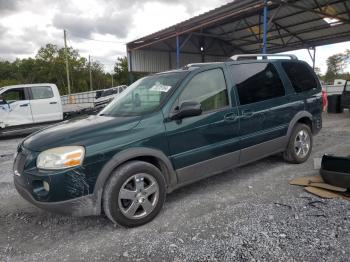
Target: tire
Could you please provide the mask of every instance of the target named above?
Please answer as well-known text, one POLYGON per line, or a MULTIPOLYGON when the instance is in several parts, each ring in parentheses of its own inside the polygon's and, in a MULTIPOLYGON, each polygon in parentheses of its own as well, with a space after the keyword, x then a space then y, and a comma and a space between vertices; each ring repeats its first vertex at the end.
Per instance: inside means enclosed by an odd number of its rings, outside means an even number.
POLYGON ((130 161, 120 166, 114 171, 107 182, 103 194, 103 209, 108 218, 114 223, 126 227, 136 227, 147 223, 154 219, 161 210, 165 200, 166 192, 166 185, 164 177, 159 169, 153 165, 149 163, 141 161, 130 161))
POLYGON ((312 133, 310 127, 307 125, 299 123, 297 123, 294 128, 290 137, 290 139, 286 150, 283 154, 284 159, 288 162, 298 164, 302 163, 308 160, 309 157, 312 151, 313 139, 312 133), (302 134, 306 134, 306 136, 304 135, 302 134))

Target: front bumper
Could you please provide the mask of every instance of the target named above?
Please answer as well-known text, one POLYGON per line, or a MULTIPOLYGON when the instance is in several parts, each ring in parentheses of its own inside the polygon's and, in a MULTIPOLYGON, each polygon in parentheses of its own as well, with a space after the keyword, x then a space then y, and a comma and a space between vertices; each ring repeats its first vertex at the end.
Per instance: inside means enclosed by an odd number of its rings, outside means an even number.
POLYGON ((56 202, 43 202, 35 200, 31 194, 21 183, 15 175, 14 182, 16 189, 21 196, 29 202, 38 207, 45 210, 56 213, 71 215, 75 216, 79 216, 100 215, 100 209, 96 203, 97 202, 94 194, 92 194, 68 200, 56 202))

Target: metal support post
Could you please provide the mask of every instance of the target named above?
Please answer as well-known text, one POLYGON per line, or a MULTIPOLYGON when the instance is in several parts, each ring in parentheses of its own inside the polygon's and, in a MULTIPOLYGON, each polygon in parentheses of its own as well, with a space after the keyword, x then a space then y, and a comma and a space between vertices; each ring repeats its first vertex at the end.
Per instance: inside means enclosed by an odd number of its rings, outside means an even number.
POLYGON ((262 52, 263 54, 267 54, 267 41, 268 21, 267 23, 268 7, 267 0, 264 0, 263 18, 263 47, 262 52))

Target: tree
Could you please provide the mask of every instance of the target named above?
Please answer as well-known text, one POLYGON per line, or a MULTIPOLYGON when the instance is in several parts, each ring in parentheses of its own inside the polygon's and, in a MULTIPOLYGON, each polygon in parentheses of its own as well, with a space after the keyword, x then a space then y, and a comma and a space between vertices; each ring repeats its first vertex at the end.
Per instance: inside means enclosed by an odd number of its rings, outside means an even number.
POLYGON ((340 75, 344 73, 344 70, 349 63, 350 61, 350 50, 348 49, 343 53, 339 53, 328 57, 327 62, 327 71, 325 76, 325 80, 329 82, 335 79, 340 77, 340 75))
POLYGON ((114 67, 114 73, 115 71, 114 78, 117 85, 127 85, 129 81, 128 80, 128 64, 127 57, 121 57, 123 58, 118 57, 114 67))
MULTIPOLYGON (((36 54, 35 58, 17 59, 13 62, 5 61, 0 61, 0 86, 15 84, 38 83, 53 83, 57 85, 62 95, 67 93, 67 82, 65 64, 65 49, 52 44, 48 44, 45 46, 40 48, 36 54)), ((90 91, 89 74, 89 66, 86 58, 80 56, 78 51, 72 48, 68 48, 68 56, 71 86, 71 92, 74 93, 86 91, 90 91)), ((93 89, 100 89, 107 88, 109 86, 110 77, 104 72, 103 67, 98 61, 94 61, 91 66, 92 70, 93 89)))
POLYGON ((319 78, 323 77, 322 76, 321 73, 321 69, 319 67, 315 67, 314 70, 314 71, 319 78))

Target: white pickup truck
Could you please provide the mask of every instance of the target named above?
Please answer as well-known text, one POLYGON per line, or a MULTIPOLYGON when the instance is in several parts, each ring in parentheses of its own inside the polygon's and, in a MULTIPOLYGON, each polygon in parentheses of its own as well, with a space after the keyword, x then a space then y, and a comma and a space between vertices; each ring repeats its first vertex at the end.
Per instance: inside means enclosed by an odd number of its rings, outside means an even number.
POLYGON ((21 127, 29 128, 44 124, 56 122, 63 120, 63 112, 60 95, 57 86, 53 84, 48 84, 32 84, 8 86, 0 88, 0 134, 10 132, 15 128, 17 129, 21 127))

